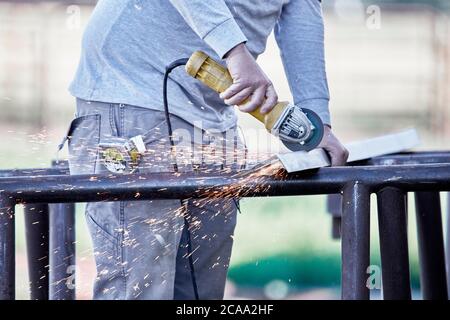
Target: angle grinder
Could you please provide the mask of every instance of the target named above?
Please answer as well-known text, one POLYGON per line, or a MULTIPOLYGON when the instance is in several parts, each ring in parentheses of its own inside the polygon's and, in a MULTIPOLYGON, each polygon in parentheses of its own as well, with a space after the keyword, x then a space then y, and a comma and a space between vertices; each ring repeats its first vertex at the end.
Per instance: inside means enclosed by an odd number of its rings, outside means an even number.
MULTIPOLYGON (((266 114, 262 114, 258 108, 249 113, 254 117, 265 125, 265 127, 270 133, 279 138, 286 147, 292 151, 309 151, 316 148, 321 142, 324 132, 323 124, 319 116, 311 110, 303 108, 287 102, 278 102, 272 110, 266 114)), ((227 69, 202 51, 196 51, 190 57, 185 67, 188 74, 193 77, 199 80, 210 88, 219 93, 224 91, 233 84, 233 79, 227 69)))

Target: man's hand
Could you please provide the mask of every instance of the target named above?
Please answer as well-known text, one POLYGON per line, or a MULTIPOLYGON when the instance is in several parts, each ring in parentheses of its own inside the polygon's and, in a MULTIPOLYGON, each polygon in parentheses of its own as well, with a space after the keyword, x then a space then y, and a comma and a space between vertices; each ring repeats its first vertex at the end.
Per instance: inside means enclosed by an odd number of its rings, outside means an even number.
POLYGON ((331 166, 343 166, 345 165, 349 155, 348 151, 334 135, 331 130, 331 129, 328 125, 324 125, 324 130, 325 130, 323 138, 318 148, 323 148, 329 155, 331 159, 331 166))
POLYGON ((271 82, 259 66, 244 44, 242 43, 232 49, 225 57, 228 69, 233 80, 233 84, 219 96, 229 105, 238 105, 240 110, 244 112, 252 112, 260 106, 260 113, 267 113, 277 104, 278 97, 271 82), (248 97, 250 99, 244 104, 242 104, 248 97))

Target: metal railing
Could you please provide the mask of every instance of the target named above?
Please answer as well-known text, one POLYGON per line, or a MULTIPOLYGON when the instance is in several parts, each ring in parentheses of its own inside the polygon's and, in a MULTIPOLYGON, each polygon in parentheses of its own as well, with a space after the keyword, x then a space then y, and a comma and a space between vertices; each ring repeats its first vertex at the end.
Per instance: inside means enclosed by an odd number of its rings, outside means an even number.
MULTIPOLYGON (((411 191, 424 196, 441 191, 450 191, 450 152, 440 158, 441 153, 430 154, 418 153, 375 158, 355 166, 335 168, 324 168, 289 175, 282 171, 266 175, 250 172, 237 174, 207 174, 181 173, 177 175, 166 173, 119 175, 88 175, 68 176, 66 168, 28 170, 0 171, 0 225, 0 299, 15 299, 15 285, 14 214, 16 204, 23 203, 28 207, 27 212, 41 212, 40 218, 49 220, 50 237, 44 223, 42 229, 28 232, 29 237, 40 237, 45 245, 36 245, 36 239, 30 239, 31 259, 44 256, 46 251, 50 252, 50 283, 33 283, 32 298, 46 298, 46 293, 50 292, 50 299, 74 299, 74 290, 67 290, 64 281, 67 277, 66 267, 74 264, 73 221, 74 209, 72 204, 78 202, 103 201, 126 201, 156 199, 175 199, 216 197, 249 197, 330 194, 342 193, 342 210, 340 220, 342 267, 342 299, 370 299, 369 290, 366 284, 370 262, 370 193, 378 193, 379 218, 383 275, 384 297, 388 299, 401 298, 409 299, 411 295, 409 285, 409 264, 407 254, 405 193, 411 191), (391 161, 390 165, 377 165, 387 159, 391 161), (50 239, 50 250, 46 248, 45 239, 50 239), (430 161, 417 161, 427 156, 430 161), (417 159, 410 163, 408 159, 417 159)), ((30 279, 41 279, 46 270, 43 262, 34 265, 31 260, 30 279)), ((428 233, 430 220, 426 219, 427 225, 419 239, 420 245, 429 249, 428 233)), ((430 261, 422 256, 429 254, 429 250, 422 250, 421 260, 430 261)), ((436 281, 445 286, 445 278, 436 281)), ((422 272, 428 274, 431 270, 425 268, 422 272)), ((438 241, 443 247, 443 240, 439 237, 438 241)))
MULTIPOLYGON (((378 220, 382 274, 383 293, 384 299, 411 299, 411 292, 407 230, 407 193, 403 190, 393 187, 387 187, 377 192, 378 212, 378 220)), ((450 286, 450 269, 446 269, 446 257, 448 267, 450 263, 450 236, 447 232, 447 238, 444 242, 442 214, 439 191, 417 191, 414 193, 416 214, 420 270, 420 282, 423 299, 448 299, 448 290, 450 286), (447 256, 445 252, 445 246, 447 250, 447 256)), ((352 164, 366 166, 421 165, 443 163, 450 163, 450 152, 424 152, 420 153, 404 153, 393 155, 382 156, 352 164)), ((340 230, 342 211, 342 196, 337 194, 328 196, 328 211, 332 216, 332 236, 336 239, 340 238, 340 230)), ((447 214, 447 226, 450 226, 450 205, 447 214)))

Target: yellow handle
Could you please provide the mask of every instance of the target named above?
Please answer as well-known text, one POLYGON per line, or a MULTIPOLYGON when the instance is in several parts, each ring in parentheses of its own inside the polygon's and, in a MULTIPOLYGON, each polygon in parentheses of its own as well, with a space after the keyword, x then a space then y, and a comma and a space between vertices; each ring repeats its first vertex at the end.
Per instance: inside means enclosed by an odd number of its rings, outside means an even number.
MULTIPOLYGON (((188 74, 202 82, 210 88, 219 93, 224 92, 227 88, 233 84, 233 80, 228 70, 220 64, 201 51, 196 51, 191 56, 186 65, 186 70, 188 74)), ((267 129, 270 130, 273 126, 275 119, 271 119, 275 114, 272 115, 272 117, 268 117, 272 112, 268 114, 261 114, 258 106, 258 108, 249 113, 257 119, 265 124, 267 129)), ((278 107, 276 106, 273 110, 281 108, 280 113, 287 103, 282 103, 283 105, 278 107)), ((247 98, 243 104, 245 104, 248 100, 247 98)), ((279 111, 275 113, 279 116, 279 111)))

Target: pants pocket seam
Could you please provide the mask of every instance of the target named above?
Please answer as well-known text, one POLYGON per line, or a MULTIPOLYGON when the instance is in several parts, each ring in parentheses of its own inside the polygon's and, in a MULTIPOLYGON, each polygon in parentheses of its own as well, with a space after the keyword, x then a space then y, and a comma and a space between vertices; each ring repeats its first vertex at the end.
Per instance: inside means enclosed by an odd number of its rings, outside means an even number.
POLYGON ((86 218, 90 224, 94 226, 94 227, 102 236, 102 237, 116 247, 119 242, 119 239, 113 235, 103 229, 99 224, 99 223, 94 220, 92 216, 88 213, 86 213, 86 218))
MULTIPOLYGON (((84 157, 88 162, 88 168, 78 167, 79 170, 81 168, 80 173, 72 173, 78 170, 71 170, 71 174, 95 174, 95 163, 99 156, 99 152, 98 147, 100 140, 101 114, 95 113, 80 116, 73 119, 70 125, 66 136, 68 140, 69 156, 69 166, 71 162, 77 166, 81 166, 80 165, 80 160, 84 157), (76 144, 78 143, 74 139, 76 132, 77 128, 82 128, 83 123, 92 118, 95 122, 95 129, 91 131, 93 136, 90 144, 81 145, 82 148, 95 148, 95 152, 86 152, 82 149, 77 149, 76 144), (73 145, 75 142, 75 146, 73 145)), ((85 139, 86 134, 81 134, 81 138, 83 138, 78 140, 85 139)), ((73 169, 71 165, 71 169, 73 169)))

